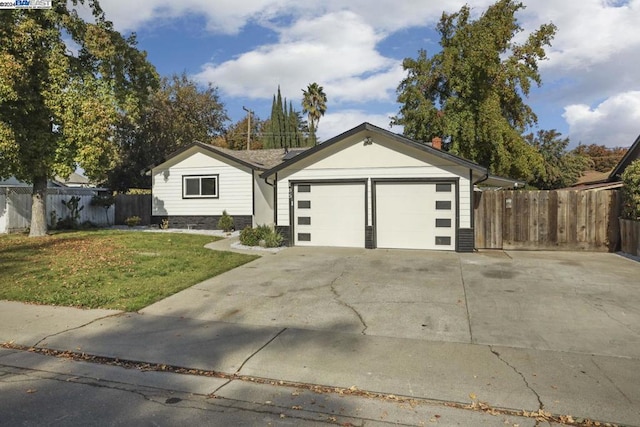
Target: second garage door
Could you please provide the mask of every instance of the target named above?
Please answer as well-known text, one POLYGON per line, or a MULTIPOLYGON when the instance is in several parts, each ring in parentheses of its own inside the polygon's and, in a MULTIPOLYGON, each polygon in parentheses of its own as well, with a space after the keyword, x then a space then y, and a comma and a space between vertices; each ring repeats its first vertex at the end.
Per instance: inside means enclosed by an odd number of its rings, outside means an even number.
POLYGON ((375 182, 375 219, 376 247, 383 248, 427 249, 450 250, 455 250, 456 209, 455 202, 455 183, 451 182, 375 182))
POLYGON ((306 183, 293 185, 294 200, 293 213, 294 241, 296 246, 324 246, 365 247, 365 221, 366 217, 365 202, 365 183, 361 183, 306 183))

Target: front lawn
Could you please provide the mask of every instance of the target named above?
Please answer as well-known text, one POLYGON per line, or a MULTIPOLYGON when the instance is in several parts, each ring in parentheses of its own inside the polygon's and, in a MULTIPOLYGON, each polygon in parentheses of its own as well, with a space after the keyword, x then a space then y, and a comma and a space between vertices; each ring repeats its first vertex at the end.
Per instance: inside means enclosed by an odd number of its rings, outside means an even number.
POLYGON ((258 257, 228 252, 213 251, 203 248, 205 244, 219 239, 211 236, 184 234, 129 232, 102 230, 98 231, 57 233, 43 238, 29 238, 25 235, 0 235, 0 299, 54 305, 90 308, 104 308, 135 311, 206 279, 222 273, 253 260, 258 257))

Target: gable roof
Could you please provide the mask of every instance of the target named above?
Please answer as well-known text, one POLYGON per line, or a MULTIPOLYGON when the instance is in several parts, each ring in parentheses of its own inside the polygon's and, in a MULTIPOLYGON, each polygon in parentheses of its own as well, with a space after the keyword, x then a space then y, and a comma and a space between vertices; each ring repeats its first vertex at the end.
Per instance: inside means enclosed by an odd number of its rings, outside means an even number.
POLYGON ((487 168, 481 166, 475 163, 449 153, 415 141, 398 134, 389 131, 366 122, 358 126, 309 149, 288 160, 281 163, 263 173, 261 177, 266 178, 289 166, 298 162, 345 139, 358 133, 366 131, 370 134, 384 136, 389 138, 398 143, 418 149, 438 157, 452 162, 459 165, 473 169, 483 174, 487 174, 487 168))
POLYGON ((154 168, 192 148, 197 147, 209 152, 213 153, 253 170, 264 171, 276 166, 284 161, 284 157, 294 152, 301 152, 307 149, 302 148, 297 148, 288 152, 283 149, 238 150, 233 150, 203 143, 195 140, 193 143, 178 150, 170 154, 160 162, 146 168, 143 172, 148 173, 154 168))
POLYGON ((609 175, 608 181, 615 181, 620 180, 620 176, 625 170, 629 165, 632 162, 637 159, 640 159, 640 134, 635 141, 622 158, 614 168, 609 175))

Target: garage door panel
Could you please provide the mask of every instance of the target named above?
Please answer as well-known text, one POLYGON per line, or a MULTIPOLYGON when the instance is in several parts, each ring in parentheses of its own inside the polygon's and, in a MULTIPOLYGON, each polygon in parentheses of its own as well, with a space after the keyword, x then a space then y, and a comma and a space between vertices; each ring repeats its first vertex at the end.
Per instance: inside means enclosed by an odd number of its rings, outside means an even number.
POLYGON ((355 184, 322 184, 318 183, 301 188, 305 191, 300 192, 298 185, 294 186, 294 195, 296 202, 294 206, 294 239, 296 245, 305 246, 330 246, 353 247, 364 247, 365 211, 365 187, 363 183, 355 184))
POLYGON ((427 249, 455 250, 455 184, 451 183, 417 182, 394 182, 392 183, 375 183, 376 215, 375 222, 377 247, 384 248, 427 249))

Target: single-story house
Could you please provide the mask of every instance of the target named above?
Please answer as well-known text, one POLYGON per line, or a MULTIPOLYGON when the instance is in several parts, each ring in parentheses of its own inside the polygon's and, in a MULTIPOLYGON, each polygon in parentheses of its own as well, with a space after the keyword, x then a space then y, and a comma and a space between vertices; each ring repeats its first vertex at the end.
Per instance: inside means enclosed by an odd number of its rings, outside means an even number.
POLYGON ((491 176, 485 167, 440 150, 436 140, 432 145, 422 144, 368 123, 364 123, 310 149, 287 152, 277 150, 233 151, 197 142, 173 154, 161 164, 151 167, 153 203, 152 214, 156 223, 167 217, 171 226, 215 228, 223 209, 234 217, 236 228, 241 229, 248 225, 267 224, 275 226, 285 237, 290 245, 423 249, 474 251, 474 218, 473 195, 475 184, 482 183, 503 187, 508 183, 516 185, 517 181, 491 176))
POLYGON ((634 160, 640 159, 640 137, 639 135, 625 154, 613 169, 603 177, 599 176, 593 179, 583 180, 574 185, 569 189, 584 190, 606 190, 617 189, 623 186, 621 179, 621 175, 634 160))
POLYGON ((150 168, 147 172, 152 178, 152 222, 159 223, 164 219, 168 219, 171 227, 182 228, 215 229, 220 218, 224 211, 233 217, 236 229, 263 224, 273 224, 273 187, 260 177, 262 173, 300 151, 296 150, 286 153, 281 149, 251 150, 244 151, 232 150, 197 142, 172 154, 163 162, 150 168))

